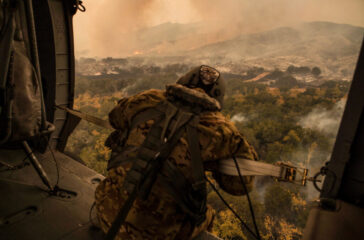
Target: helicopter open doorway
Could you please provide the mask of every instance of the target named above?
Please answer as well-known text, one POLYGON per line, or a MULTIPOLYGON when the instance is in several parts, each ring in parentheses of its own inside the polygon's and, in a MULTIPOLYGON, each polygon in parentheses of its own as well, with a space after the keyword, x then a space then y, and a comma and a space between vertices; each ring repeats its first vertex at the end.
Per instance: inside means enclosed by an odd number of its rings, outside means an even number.
MULTIPOLYGON (((0 234, 3 239, 32 238, 36 237, 46 239, 52 238, 73 239, 103 239, 98 233, 90 229, 89 212, 93 199, 93 190, 95 186, 103 177, 75 161, 70 157, 62 153, 68 136, 78 121, 65 112, 55 108, 55 105, 62 105, 72 108, 74 85, 74 72, 71 16, 75 11, 75 5, 61 1, 38 1, 34 6, 34 10, 37 32, 42 80, 44 87, 48 120, 54 124, 57 130, 51 135, 50 147, 54 151, 55 157, 59 164, 60 175, 59 184, 62 190, 59 195, 52 196, 48 194, 38 176, 32 168, 22 161, 28 156, 22 150, 6 149, 1 149, 1 158, 8 166, 3 167, 1 174, 1 223, 0 234), (47 17, 47 21, 42 20, 47 17)), ((44 154, 36 154, 54 184, 57 180, 57 167, 53 160, 52 151, 48 151, 44 154)), ((352 124, 346 123, 346 126, 355 132, 359 131, 352 124)), ((362 62, 359 60, 357 69, 363 69, 362 62)), ((362 79, 362 73, 358 73, 354 79, 362 79)), ((343 194, 346 200, 350 199, 350 194, 343 194)), ((364 107, 358 103, 358 111, 364 107)), ((363 89, 360 84, 355 90, 363 89)), ((357 148, 353 147, 355 156, 357 148)), ((352 173, 347 177, 354 177, 352 173)), ((362 141, 357 139, 351 142, 362 141)))

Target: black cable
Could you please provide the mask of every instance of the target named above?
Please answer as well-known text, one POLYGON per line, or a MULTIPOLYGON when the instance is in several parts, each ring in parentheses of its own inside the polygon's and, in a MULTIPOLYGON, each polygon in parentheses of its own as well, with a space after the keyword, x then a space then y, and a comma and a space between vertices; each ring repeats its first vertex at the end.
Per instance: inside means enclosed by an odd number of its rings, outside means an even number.
POLYGON ((60 172, 58 162, 53 151, 48 142, 48 138, 44 135, 41 135, 42 138, 44 138, 44 141, 47 142, 47 146, 49 150, 51 153, 53 160, 54 161, 56 166, 57 178, 55 186, 54 185, 55 190, 59 188, 58 187, 60 176, 60 172))
POLYGON ((2 172, 21 169, 24 167, 29 165, 30 164, 24 161, 34 152, 32 150, 29 154, 28 152, 23 159, 22 161, 21 159, 21 163, 18 164, 10 167, 6 166, 8 168, 0 171, 1 172, 2 172))
POLYGON ((23 158, 22 162, 24 162, 30 155, 34 153, 32 150, 31 152, 27 153, 25 157, 23 158))
POLYGON ((0 172, 11 171, 9 175, 7 176, 8 178, 12 177, 13 173, 14 175, 15 170, 18 170, 24 168, 26 166, 30 165, 30 163, 26 162, 26 160, 30 155, 31 154, 34 152, 32 150, 29 154, 28 152, 24 158, 23 157, 22 163, 21 163, 17 165, 13 166, 15 168, 10 168, 3 170, 0 171, 0 172))
POLYGON ((22 163, 9 167, 10 166, 6 166, 7 168, 3 170, 0 171, 1 172, 9 171, 13 170, 17 170, 22 168, 30 164, 24 161, 29 157, 29 155, 33 153, 34 152, 30 152, 32 153, 26 154, 25 158, 20 162, 22 163))
POLYGON ((256 239, 260 240, 257 236, 249 227, 244 221, 226 201, 222 196, 215 186, 211 183, 207 177, 205 177, 206 181, 209 183, 213 190, 214 190, 221 200, 226 206, 235 216, 241 223, 241 225, 245 227, 252 236, 256 239))
POLYGON ((2 165, 8 168, 9 169, 14 169, 14 166, 11 165, 7 163, 2 161, 1 159, 0 161, 0 165, 2 165))
POLYGON ((251 214, 255 230, 259 240, 261 240, 260 234, 257 225, 255 215, 251 200, 245 183, 243 179, 236 159, 234 155, 233 158, 236 168, 238 172, 239 177, 242 184, 247 197, 251 214))
POLYGON ((60 173, 59 168, 58 161, 57 161, 53 151, 49 145, 48 143, 48 147, 51 153, 53 159, 55 163, 57 172, 57 178, 56 182, 55 187, 58 187, 60 177, 60 173))

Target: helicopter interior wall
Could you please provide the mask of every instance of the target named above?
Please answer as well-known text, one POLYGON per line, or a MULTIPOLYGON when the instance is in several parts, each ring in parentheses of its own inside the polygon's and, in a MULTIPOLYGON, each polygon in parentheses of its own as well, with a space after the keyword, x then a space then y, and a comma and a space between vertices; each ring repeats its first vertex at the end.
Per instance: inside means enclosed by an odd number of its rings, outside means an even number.
POLYGON ((364 219, 364 179, 363 175, 364 167, 364 153, 363 149, 364 139, 364 97, 363 93, 364 85, 364 40, 357 64, 344 113, 330 161, 327 166, 327 173, 318 204, 311 208, 304 232, 303 240, 334 239, 361 239, 364 235, 364 228, 362 227, 364 219))
POLYGON ((363 175, 364 169, 364 153, 362 147, 364 143, 364 97, 363 93, 364 87, 364 41, 363 41, 356 68, 349 93, 347 102, 332 154, 331 158, 327 166, 328 171, 320 198, 330 199, 341 199, 346 201, 359 207, 364 207, 364 179, 363 175))
POLYGON ((352 158, 348 163, 345 170, 344 179, 340 188, 339 198, 356 205, 364 209, 364 152, 362 148, 364 145, 364 112, 362 112, 360 123, 357 133, 356 138, 351 150, 352 154, 352 158))
POLYGON ((68 121, 69 115, 62 110, 56 109, 56 105, 72 108, 73 105, 75 73, 73 31, 72 20, 73 8, 72 1, 52 0, 38 0, 33 2, 34 14, 36 29, 39 57, 46 109, 47 111, 47 119, 55 125, 56 129, 50 138, 50 147, 63 151, 69 134, 69 125, 73 125, 74 122, 68 121))
POLYGON ((63 110, 55 109, 56 104, 66 107, 72 107, 73 103, 74 83, 74 58, 73 39, 72 16, 75 12, 73 1, 51 0, 26 0, 32 3, 36 28, 38 52, 48 120, 55 125, 56 131, 51 134, 50 145, 54 152, 35 153, 48 176, 53 186, 58 186, 62 190, 51 193, 47 189, 34 169, 27 160, 27 156, 21 149, 0 149, 0 194, 1 198, 0 205, 0 239, 104 239, 100 232, 92 230, 89 216, 91 207, 94 200, 94 192, 97 185, 104 177, 90 169, 61 152, 54 150, 64 148, 70 129, 69 125, 77 124, 63 110))
POLYGON ((50 123, 54 121, 54 106, 50 103, 54 103, 56 85, 54 80, 52 79, 56 79, 56 72, 54 71, 56 62, 55 61, 55 50, 53 30, 51 17, 48 4, 48 1, 41 0, 39 1, 34 1, 33 6, 37 37, 37 42, 39 53, 39 57, 44 95, 45 104, 46 104, 47 119, 50 123))
MULTIPOLYGON (((344 128, 350 128, 353 123, 353 119, 358 119, 358 123, 355 134, 350 149, 349 160, 346 166, 339 192, 338 194, 339 198, 350 203, 358 206, 364 209, 364 153, 363 149, 364 143, 364 97, 363 93, 364 89, 364 39, 363 42, 352 85, 353 93, 352 99, 348 100, 348 105, 350 104, 356 109, 347 112, 348 116, 344 116, 342 122, 343 131, 349 131, 344 128)), ((339 142, 341 140, 338 136, 338 144, 344 144, 339 142)))

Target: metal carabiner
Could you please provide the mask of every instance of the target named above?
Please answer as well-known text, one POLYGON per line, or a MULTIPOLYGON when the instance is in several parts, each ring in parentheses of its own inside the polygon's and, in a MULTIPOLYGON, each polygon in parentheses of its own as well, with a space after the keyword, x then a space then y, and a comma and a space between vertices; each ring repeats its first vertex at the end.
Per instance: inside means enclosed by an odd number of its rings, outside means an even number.
POLYGON ((76 10, 82 11, 80 12, 85 12, 86 10, 85 6, 83 5, 83 1, 81 0, 75 0, 75 4, 74 7, 78 9, 76 10))

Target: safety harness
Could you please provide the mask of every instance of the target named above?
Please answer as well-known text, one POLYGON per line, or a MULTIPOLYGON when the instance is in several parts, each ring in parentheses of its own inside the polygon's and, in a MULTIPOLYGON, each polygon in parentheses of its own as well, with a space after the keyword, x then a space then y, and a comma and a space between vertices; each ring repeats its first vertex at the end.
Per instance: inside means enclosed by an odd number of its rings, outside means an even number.
POLYGON ((137 151, 136 157, 127 157, 122 153, 112 157, 109 161, 108 165, 108 169, 113 168, 125 163, 131 163, 132 165, 126 176, 122 189, 128 193, 128 198, 119 212, 107 234, 106 239, 114 239, 121 226, 124 222, 136 198, 138 197, 143 200, 147 199, 155 181, 159 177, 163 186, 175 200, 178 205, 187 215, 190 223, 194 226, 198 226, 205 220, 206 206, 206 185, 203 166, 201 158, 198 133, 196 128, 199 121, 199 114, 202 110, 200 106, 185 105, 165 100, 155 107, 147 110, 136 115, 132 121, 132 125, 129 131, 143 122, 154 119, 154 123, 148 133, 144 141, 137 151), (170 154, 184 133, 186 133, 191 159, 192 175, 193 181, 191 182, 168 158, 170 154))

